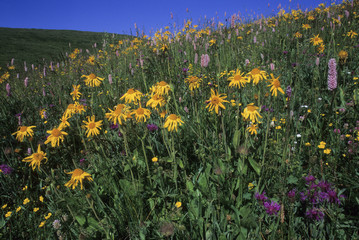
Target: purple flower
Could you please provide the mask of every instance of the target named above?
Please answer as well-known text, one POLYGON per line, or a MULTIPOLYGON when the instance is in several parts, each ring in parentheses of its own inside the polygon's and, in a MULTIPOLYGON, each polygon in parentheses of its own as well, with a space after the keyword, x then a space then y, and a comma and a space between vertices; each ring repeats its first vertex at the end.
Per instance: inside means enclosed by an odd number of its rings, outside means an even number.
POLYGON ((316 179, 314 176, 310 175, 306 176, 308 177, 305 177, 306 184, 313 183, 316 179))
POLYGON ((272 215, 277 215, 280 210, 281 206, 277 202, 271 201, 271 203, 267 202, 264 203, 264 206, 266 209, 267 214, 272 215))
POLYGON ((0 170, 1 170, 3 174, 8 175, 12 173, 13 169, 9 166, 6 164, 1 164, 0 166, 0 170))
POLYGON ((147 127, 150 132, 154 132, 154 131, 158 130, 158 126, 155 124, 148 124, 147 127))
POLYGON ((288 98, 290 98, 292 94, 292 88, 288 85, 286 89, 286 94, 288 98))
POLYGON ((11 96, 11 88, 9 83, 7 83, 6 86, 7 96, 11 96))
POLYGON ((289 191, 287 195, 288 195, 288 198, 293 199, 295 198, 296 193, 296 189, 291 189, 293 190, 289 191))
POLYGON ((332 91, 337 88, 337 75, 336 64, 336 60, 333 58, 329 60, 328 67, 329 67, 328 74, 328 90, 332 91))
POLYGON ((262 194, 258 194, 260 193, 258 192, 255 193, 255 197, 257 200, 258 201, 263 202, 268 199, 265 195, 266 193, 264 190, 262 194))
POLYGON ((321 210, 317 208, 312 208, 314 209, 311 209, 306 212, 306 216, 311 219, 318 221, 322 220, 324 218, 324 214, 321 210))
POLYGON ((202 54, 201 57, 201 67, 207 67, 209 63, 210 59, 208 54, 202 54))
POLYGON ((110 129, 114 130, 118 129, 118 124, 112 124, 111 122, 110 127, 110 129))
POLYGON ((283 51, 284 56, 285 55, 288 54, 288 51, 283 51))
POLYGON ((81 164, 85 162, 86 161, 85 158, 82 158, 79 160, 81 164))

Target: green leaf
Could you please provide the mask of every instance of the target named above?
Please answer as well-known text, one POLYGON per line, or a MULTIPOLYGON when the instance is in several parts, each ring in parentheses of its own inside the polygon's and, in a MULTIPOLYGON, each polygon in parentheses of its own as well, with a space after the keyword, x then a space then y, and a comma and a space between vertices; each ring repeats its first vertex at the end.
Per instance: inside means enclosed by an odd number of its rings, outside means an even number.
POLYGON ((233 146, 235 149, 238 148, 240 142, 240 138, 241 132, 238 130, 236 130, 233 137, 233 146))
POLYGON ((296 184, 298 182, 298 178, 297 178, 292 175, 290 175, 287 180, 287 183, 290 184, 296 184))
POLYGON ((258 175, 260 175, 261 169, 260 163, 259 165, 255 160, 251 159, 253 158, 248 158, 250 164, 257 174, 258 175))
POLYGON ((84 225, 86 221, 86 217, 78 215, 76 215, 75 218, 82 227, 84 225))

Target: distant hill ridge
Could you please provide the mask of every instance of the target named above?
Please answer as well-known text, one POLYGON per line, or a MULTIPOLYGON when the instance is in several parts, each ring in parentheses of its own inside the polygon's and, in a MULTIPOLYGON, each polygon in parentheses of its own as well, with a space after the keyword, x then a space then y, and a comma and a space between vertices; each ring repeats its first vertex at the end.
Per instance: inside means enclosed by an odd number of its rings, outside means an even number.
MULTIPOLYGON (((47 61, 57 61, 65 52, 69 52, 76 48, 87 49, 91 49, 94 43, 101 44, 106 33, 92 32, 85 31, 65 30, 30 29, 16 28, 6 28, 0 27, 0 66, 5 66, 10 62, 12 58, 15 58, 15 65, 22 65, 25 61, 29 64, 35 64, 42 63, 44 58, 47 61)), ((117 34, 115 35, 125 38, 130 36, 117 34)))

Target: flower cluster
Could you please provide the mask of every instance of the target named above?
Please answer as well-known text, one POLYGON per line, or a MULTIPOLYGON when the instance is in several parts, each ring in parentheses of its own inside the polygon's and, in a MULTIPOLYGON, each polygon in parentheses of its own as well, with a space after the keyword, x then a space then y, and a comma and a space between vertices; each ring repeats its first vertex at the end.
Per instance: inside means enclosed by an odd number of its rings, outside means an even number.
POLYGON ((267 214, 270 215, 278 215, 279 212, 281 208, 281 205, 278 203, 272 200, 270 201, 268 201, 268 196, 267 198, 266 193, 264 190, 262 194, 256 193, 255 192, 255 197, 260 204, 264 206, 265 209, 267 214))

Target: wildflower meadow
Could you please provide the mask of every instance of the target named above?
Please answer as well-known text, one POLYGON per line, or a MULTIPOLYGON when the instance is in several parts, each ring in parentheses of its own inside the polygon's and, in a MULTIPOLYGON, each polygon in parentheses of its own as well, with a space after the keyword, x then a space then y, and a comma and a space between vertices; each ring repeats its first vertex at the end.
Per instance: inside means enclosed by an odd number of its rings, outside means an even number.
POLYGON ((274 17, 249 20, 235 14, 220 22, 209 19, 196 26, 190 19, 164 27, 149 36, 136 27, 135 36, 118 39, 116 35, 108 34, 90 49, 72 49, 63 60, 40 65, 17 63, 15 58, 0 69, 0 174, 1 194, 0 239, 328 239, 359 239, 359 40, 359 2, 354 0, 328 6, 322 4, 311 10, 279 10, 274 17))

